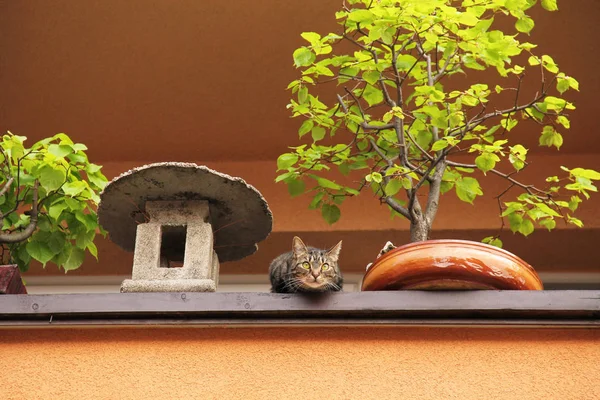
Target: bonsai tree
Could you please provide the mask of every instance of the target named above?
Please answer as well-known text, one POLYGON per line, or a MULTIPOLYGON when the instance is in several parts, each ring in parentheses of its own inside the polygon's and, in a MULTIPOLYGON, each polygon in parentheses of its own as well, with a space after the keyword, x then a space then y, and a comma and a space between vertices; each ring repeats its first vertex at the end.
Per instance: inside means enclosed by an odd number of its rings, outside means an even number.
POLYGON ((17 263, 21 271, 27 271, 32 258, 44 264, 51 262, 67 271, 78 268, 83 261, 86 250, 97 258, 97 249, 93 242, 99 228, 95 212, 99 199, 98 193, 107 183, 100 166, 90 163, 85 153, 86 146, 72 141, 67 135, 61 133, 33 144, 30 148, 23 147, 26 137, 8 133, 3 135, 0 150, 0 214, 2 222, 0 237, 3 263, 17 263))
MULTIPOLYGON (((525 41, 535 22, 527 13, 538 0, 345 0, 336 17, 341 26, 339 33, 320 34, 313 32, 301 33, 307 44, 294 51, 293 60, 301 75, 289 84, 293 97, 288 105, 293 117, 303 118, 298 134, 306 143, 279 157, 277 163, 280 174, 275 181, 285 181, 292 196, 307 192, 313 197, 309 208, 320 209, 327 223, 335 223, 340 217, 339 205, 346 197, 359 195, 369 188, 396 215, 409 219, 411 241, 426 240, 439 207, 441 195, 453 190, 460 200, 470 203, 483 194, 477 176, 495 175, 507 181, 507 188, 497 196, 501 217, 507 220, 512 231, 528 236, 538 226, 552 230, 558 218, 580 227, 583 223, 573 215, 581 201, 597 190, 592 181, 600 179, 600 172, 566 165, 541 184, 521 181, 518 174, 528 166, 528 149, 516 140, 529 132, 539 135, 539 145, 559 149, 563 143, 562 133, 570 127, 568 112, 576 107, 561 96, 572 90, 579 90, 578 80, 561 71, 552 56, 535 53, 536 45, 525 41), (357 185, 338 183, 332 178, 334 170, 350 175, 357 185), (491 75, 497 75, 492 84, 482 79, 491 75), (464 163, 464 155, 471 156, 469 163, 464 163), (463 162, 455 161, 460 153, 463 162), (307 191, 305 182, 312 183, 307 191)), ((557 10, 556 0, 540 0, 541 7, 549 11, 557 10)), ((485 238, 484 242, 502 246, 496 236, 485 238)))

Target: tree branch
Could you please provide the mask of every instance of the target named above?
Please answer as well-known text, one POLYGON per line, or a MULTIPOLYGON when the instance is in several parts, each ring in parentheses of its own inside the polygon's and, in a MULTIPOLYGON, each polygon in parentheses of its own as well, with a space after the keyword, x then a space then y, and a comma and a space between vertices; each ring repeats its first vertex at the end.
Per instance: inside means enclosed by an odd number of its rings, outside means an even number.
POLYGON ((425 216, 428 226, 431 226, 436 215, 437 211, 439 207, 439 200, 441 193, 441 187, 442 179, 446 166, 446 162, 439 162, 437 168, 434 173, 430 180, 430 186, 425 212, 425 216))
POLYGON ((30 221, 26 228, 20 232, 4 233, 0 234, 0 243, 16 243, 21 242, 25 240, 31 236, 34 232, 37 226, 38 216, 38 193, 39 181, 35 180, 33 188, 33 195, 32 206, 30 214, 30 221))
MULTIPOLYGON (((367 123, 364 113, 358 99, 351 91, 346 88, 344 88, 347 93, 351 96, 357 105, 364 121, 360 123, 361 127, 366 130, 377 130, 377 131, 394 128, 394 124, 387 124, 379 126, 371 125, 367 123)), ((337 94, 338 101, 345 113, 348 113, 349 111, 341 96, 337 94)))
MULTIPOLYGON (((502 172, 495 169, 492 169, 488 171, 509 181, 515 186, 520 187, 525 190, 530 194, 539 197, 539 193, 543 195, 544 198, 551 198, 551 193, 539 189, 532 185, 527 185, 520 182, 516 180, 510 176, 512 174, 506 174, 502 172), (533 193, 535 190, 538 194, 533 193)), ((471 164, 459 163, 451 161, 446 161, 447 165, 449 166, 467 168, 477 168, 476 164, 471 164)))
POLYGON ((12 177, 10 177, 4 186, 0 191, 0 197, 4 196, 7 192, 12 184, 14 180, 14 178, 12 177))
POLYGON ((458 46, 457 48, 453 53, 453 54, 448 57, 445 62, 441 69, 437 71, 439 72, 433 77, 433 83, 437 83, 444 75, 450 63, 450 62, 458 52, 458 46))
MULTIPOLYGON (((389 181, 389 176, 386 176, 385 171, 389 168, 393 167, 394 164, 392 160, 387 157, 375 142, 372 138, 368 140, 375 151, 387 164, 383 171, 383 182, 386 186, 389 181)), ((405 217, 410 221, 412 221, 409 211, 391 197, 385 195, 385 191, 383 191, 383 200, 395 211, 399 213, 405 217)))
MULTIPOLYGON (((516 89, 515 100, 513 107, 514 108, 518 106, 518 100, 521 88, 521 85, 523 76, 521 74, 518 78, 518 84, 516 89)), ((508 129, 508 121, 511 116, 512 112, 510 112, 506 115, 505 124, 505 125, 501 134, 502 137, 507 131, 508 129)))
POLYGON ((479 125, 489 119, 494 117, 501 116, 526 109, 533 106, 537 102, 542 99, 547 95, 544 91, 542 94, 537 95, 535 99, 528 103, 520 106, 514 106, 509 109, 499 110, 486 114, 479 118, 475 119, 464 125, 460 127, 454 128, 448 131, 448 136, 457 133, 464 134, 472 130, 479 125))
POLYGON ((392 209, 400 214, 406 218, 412 223, 413 219, 411 215, 406 208, 402 207, 396 200, 391 197, 385 197, 385 201, 392 209))
MULTIPOLYGON (((447 155, 446 151, 448 148, 441 151, 441 155, 436 158, 431 164, 417 184, 412 188, 413 194, 409 201, 408 209, 411 210, 416 201, 418 204, 418 199, 416 199, 416 193, 418 190, 424 183, 430 175, 433 170, 438 164, 442 163, 442 166, 438 169, 442 170, 442 175, 445 168, 446 164, 442 162, 447 155)), ((438 195, 438 199, 436 199, 436 204, 439 199, 439 193, 438 195)), ((441 185, 441 175, 439 178, 441 185)), ((435 183, 435 179, 432 179, 433 183, 435 183)), ((428 199, 428 204, 430 203, 430 199, 428 199)), ((437 176, 437 170, 435 174, 437 176)), ((420 211, 420 206, 418 208, 420 211)))

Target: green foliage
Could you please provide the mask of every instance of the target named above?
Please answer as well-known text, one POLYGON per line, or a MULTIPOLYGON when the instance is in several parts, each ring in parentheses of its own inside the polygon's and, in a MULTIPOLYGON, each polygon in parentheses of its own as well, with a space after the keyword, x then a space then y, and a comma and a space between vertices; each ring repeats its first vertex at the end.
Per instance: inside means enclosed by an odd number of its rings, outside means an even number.
MULTIPOLYGON (((536 24, 528 12, 537 5, 548 11, 558 10, 557 0, 346 0, 343 9, 336 13, 341 32, 324 35, 313 32, 301 33, 307 43, 292 54, 300 76, 287 86, 292 95, 288 108, 294 117, 302 118, 297 135, 306 143, 280 156, 277 163, 280 174, 275 181, 287 182, 291 196, 308 193, 313 197, 309 208, 319 209, 327 222, 334 223, 340 218, 339 205, 345 198, 358 195, 367 187, 396 215, 404 216, 414 224, 427 224, 428 230, 437 210, 437 201, 420 204, 417 192, 424 191, 434 199, 453 190, 460 200, 470 203, 483 194, 475 173, 503 177, 509 186, 522 191, 516 200, 501 203, 501 212, 511 230, 528 236, 537 226, 553 230, 557 218, 578 226, 582 223, 572 215, 580 201, 597 189, 592 182, 600 177, 596 171, 564 168, 562 177, 550 177, 546 188, 540 189, 515 179, 515 174, 528 166, 528 150, 511 132, 524 125, 523 132, 537 130, 540 146, 562 148, 564 132, 571 127, 567 112, 575 108, 563 95, 580 88, 577 80, 563 72, 551 55, 535 53, 536 45, 525 41, 536 24), (471 70, 495 71, 497 77, 489 82, 458 82, 451 91, 445 87, 456 75, 468 75, 471 70), (535 87, 542 87, 537 93, 523 93, 521 82, 534 79, 535 87), (512 107, 503 109, 495 104, 499 96, 513 95, 512 107), (472 155, 470 165, 453 161, 456 153, 472 155), (336 179, 336 174, 350 175, 352 179, 336 179), (336 96, 325 95, 328 84, 336 96)), ((490 237, 488 243, 502 246, 497 237, 490 237)))
MULTIPOLYGON (((97 233, 104 234, 97 221, 96 208, 99 201, 99 193, 107 183, 100 166, 89 162, 86 154, 87 146, 74 142, 65 134, 61 133, 33 144, 29 149, 24 146, 26 138, 9 132, 2 136, 0 158, 0 188, 6 189, 0 199, 0 210, 3 224, 0 239, 4 252, 4 262, 15 262, 23 272, 29 268, 30 260, 36 260, 45 265, 49 262, 63 268, 65 272, 78 268, 83 261, 86 250, 97 259, 97 249, 93 242, 97 233), (32 224, 33 232, 28 236, 22 237, 34 214, 32 208, 37 195, 37 224, 32 224)), ((293 166, 294 161, 284 165, 293 166)))

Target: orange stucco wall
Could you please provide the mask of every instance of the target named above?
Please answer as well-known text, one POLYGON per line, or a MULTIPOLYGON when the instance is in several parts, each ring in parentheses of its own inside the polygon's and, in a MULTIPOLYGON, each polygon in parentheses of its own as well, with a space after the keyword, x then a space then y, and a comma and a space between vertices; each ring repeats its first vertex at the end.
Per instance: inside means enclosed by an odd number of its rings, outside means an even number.
POLYGON ((266 399, 492 399, 600 399, 600 330, 584 329, 386 328, 338 328, 150 328, 14 329, 0 330, 0 394, 3 399, 266 399))

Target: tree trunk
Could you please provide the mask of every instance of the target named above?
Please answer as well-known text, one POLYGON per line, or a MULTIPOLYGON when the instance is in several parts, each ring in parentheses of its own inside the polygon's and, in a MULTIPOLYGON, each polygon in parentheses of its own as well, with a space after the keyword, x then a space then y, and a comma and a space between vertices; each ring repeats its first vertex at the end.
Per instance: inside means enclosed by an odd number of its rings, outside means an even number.
POLYGON ((416 242, 428 240, 429 236, 430 227, 424 218, 420 218, 413 221, 411 221, 410 230, 410 242, 416 242))

